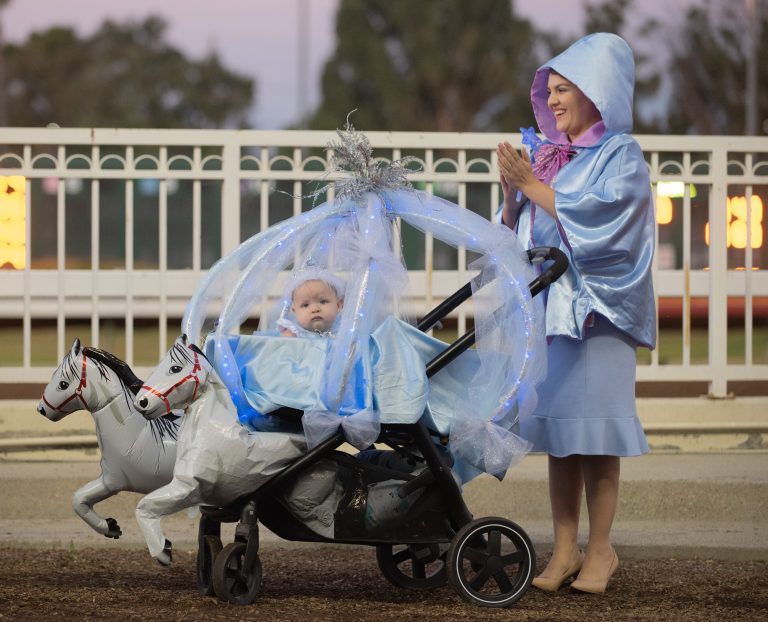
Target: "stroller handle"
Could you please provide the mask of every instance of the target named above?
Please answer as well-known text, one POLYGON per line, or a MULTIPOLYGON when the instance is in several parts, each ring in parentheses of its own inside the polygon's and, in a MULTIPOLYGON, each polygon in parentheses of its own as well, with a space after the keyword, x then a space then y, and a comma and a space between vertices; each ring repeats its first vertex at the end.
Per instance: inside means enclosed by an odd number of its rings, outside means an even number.
MULTIPOLYGON (((557 247, 536 247, 527 251, 529 261, 535 265, 547 261, 554 262, 529 284, 531 296, 535 296, 565 273, 569 263, 566 254, 557 247)), ((426 369, 427 377, 431 377, 472 346, 475 342, 475 330, 471 329, 450 345, 427 364, 426 369)), ((449 313, 472 295, 471 281, 469 282, 424 317, 416 326, 421 330, 426 332, 449 313)))
POLYGON ((529 261, 534 265, 550 260, 554 262, 547 269, 529 284, 531 296, 535 296, 565 273, 569 264, 566 254, 558 248, 554 247, 536 247, 527 251, 529 261))

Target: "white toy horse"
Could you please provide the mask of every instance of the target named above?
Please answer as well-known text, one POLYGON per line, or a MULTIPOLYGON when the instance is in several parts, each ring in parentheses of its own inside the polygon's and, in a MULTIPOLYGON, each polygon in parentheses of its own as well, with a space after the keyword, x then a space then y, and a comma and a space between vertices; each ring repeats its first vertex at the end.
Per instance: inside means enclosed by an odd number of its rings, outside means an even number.
POLYGON ((163 535, 160 523, 162 517, 199 504, 221 506, 229 504, 241 496, 253 492, 270 477, 305 453, 306 446, 302 435, 276 432, 251 432, 240 424, 235 407, 228 390, 200 349, 182 335, 177 340, 134 399, 134 405, 146 418, 153 419, 166 414, 175 408, 186 408, 177 443, 177 457, 171 482, 147 495, 137 505, 136 516, 151 555, 163 566, 171 563, 171 543, 163 535))
POLYGON ((83 409, 91 412, 95 423, 97 439, 101 452, 101 475, 75 492, 73 496, 73 510, 98 533, 110 538, 118 538, 122 533, 115 518, 104 518, 94 511, 93 505, 122 491, 148 493, 171 480, 176 453, 176 440, 179 424, 175 416, 149 422, 133 408, 132 398, 142 384, 127 364, 110 353, 90 347, 81 347, 79 339, 75 339, 70 351, 63 359, 45 389, 36 411, 52 421, 58 421, 69 414, 83 409))

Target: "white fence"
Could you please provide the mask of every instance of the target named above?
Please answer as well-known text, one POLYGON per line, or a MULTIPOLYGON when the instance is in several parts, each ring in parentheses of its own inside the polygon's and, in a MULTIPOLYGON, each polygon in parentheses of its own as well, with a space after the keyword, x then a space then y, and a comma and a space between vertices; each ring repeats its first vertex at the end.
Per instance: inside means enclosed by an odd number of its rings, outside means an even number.
MULTIPOLYGON (((25 261, 21 269, 0 269, 0 325, 21 334, 20 360, 0 364, 0 383, 41 382, 48 380, 53 367, 34 362, 35 331, 40 324, 55 325, 57 362, 66 350, 67 325, 79 319, 90 324, 90 335, 79 335, 89 345, 100 344, 105 322, 113 318, 125 327, 125 359, 133 365, 138 326, 150 321, 155 327, 158 359, 171 337, 167 323, 180 317, 203 272, 221 255, 232 250, 244 239, 279 220, 311 207, 310 201, 293 198, 310 190, 326 168, 324 146, 336 136, 331 132, 0 128, 0 176, 23 176, 26 194, 25 261)), ((663 318, 669 314, 678 319, 679 356, 663 361, 656 350, 637 372, 640 381, 706 381, 713 396, 726 396, 729 381, 768 380, 768 358, 764 336, 768 322, 768 256, 762 247, 763 211, 726 208, 730 196, 758 197, 768 206, 768 138, 719 137, 638 136, 646 155, 654 188, 673 197, 663 200, 665 210, 672 209, 672 222, 659 225, 655 280, 663 318), (699 315, 706 335, 704 360, 696 353, 695 326, 699 315), (731 330, 738 332, 741 346, 729 357, 729 312, 731 330), (668 181, 678 182, 679 196, 656 185, 668 181), (738 236, 746 237, 746 248, 739 249, 738 236)), ((495 160, 495 144, 508 139, 519 146, 519 134, 369 133, 375 156, 394 160, 406 154, 418 156, 424 169, 411 175, 413 183, 491 218, 501 198, 495 160)), ((468 252, 448 248, 415 232, 403 232, 415 315, 423 313, 467 281, 468 252)), ((458 331, 466 329, 466 310, 457 311, 458 331)), ((137 373, 145 373, 152 361, 138 361, 137 373)))

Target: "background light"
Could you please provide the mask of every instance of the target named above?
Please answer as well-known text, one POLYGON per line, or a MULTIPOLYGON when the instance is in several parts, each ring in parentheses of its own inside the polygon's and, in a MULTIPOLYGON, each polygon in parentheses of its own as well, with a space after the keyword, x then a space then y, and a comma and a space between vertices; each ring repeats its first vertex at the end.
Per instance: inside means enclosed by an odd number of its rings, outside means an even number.
POLYGON ((669 224, 672 220, 673 214, 673 206, 671 198, 668 196, 663 196, 659 195, 656 200, 656 220, 659 225, 669 224))
MULTIPOLYGON (((726 214, 727 221, 726 240, 727 247, 743 249, 747 246, 747 205, 745 196, 727 197, 726 214)), ((763 239, 763 228, 762 224, 764 209, 762 200, 760 196, 753 194, 750 203, 750 210, 751 248, 756 249, 762 247, 763 239)), ((709 246, 709 224, 708 221, 705 225, 705 243, 709 246)))
POLYGON ((26 178, 22 176, 0 176, 0 268, 23 269, 26 264, 26 178))
MULTIPOLYGON (((683 181, 658 181, 656 189, 657 197, 663 197, 680 198, 684 197, 685 185, 683 181)), ((695 198, 697 194, 695 185, 689 184, 690 198, 695 198)))

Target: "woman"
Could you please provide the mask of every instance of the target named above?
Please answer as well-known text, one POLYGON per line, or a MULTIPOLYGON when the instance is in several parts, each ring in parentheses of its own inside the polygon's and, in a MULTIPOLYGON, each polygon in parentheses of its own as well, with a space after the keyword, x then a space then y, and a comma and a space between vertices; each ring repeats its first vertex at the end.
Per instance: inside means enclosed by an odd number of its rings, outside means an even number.
POLYGON ((596 33, 580 40, 536 71, 531 93, 533 109, 540 130, 548 140, 533 146, 533 165, 525 152, 519 154, 506 142, 497 149, 504 196, 502 222, 515 229, 530 246, 558 246, 569 255, 570 268, 549 290, 547 298, 548 376, 538 391, 540 402, 532 416, 521 421, 521 435, 534 443, 534 451, 548 452, 549 487, 554 529, 554 545, 551 560, 532 585, 553 592, 569 578, 577 577, 570 587, 584 592, 603 593, 619 562, 609 537, 617 505, 621 456, 641 455, 649 449, 635 409, 636 346, 655 347, 656 325, 651 269, 655 230, 650 182, 642 152, 631 135, 634 64, 632 53, 625 41, 614 34, 596 33), (589 521, 589 538, 584 554, 577 544, 581 491, 585 490, 589 521))

